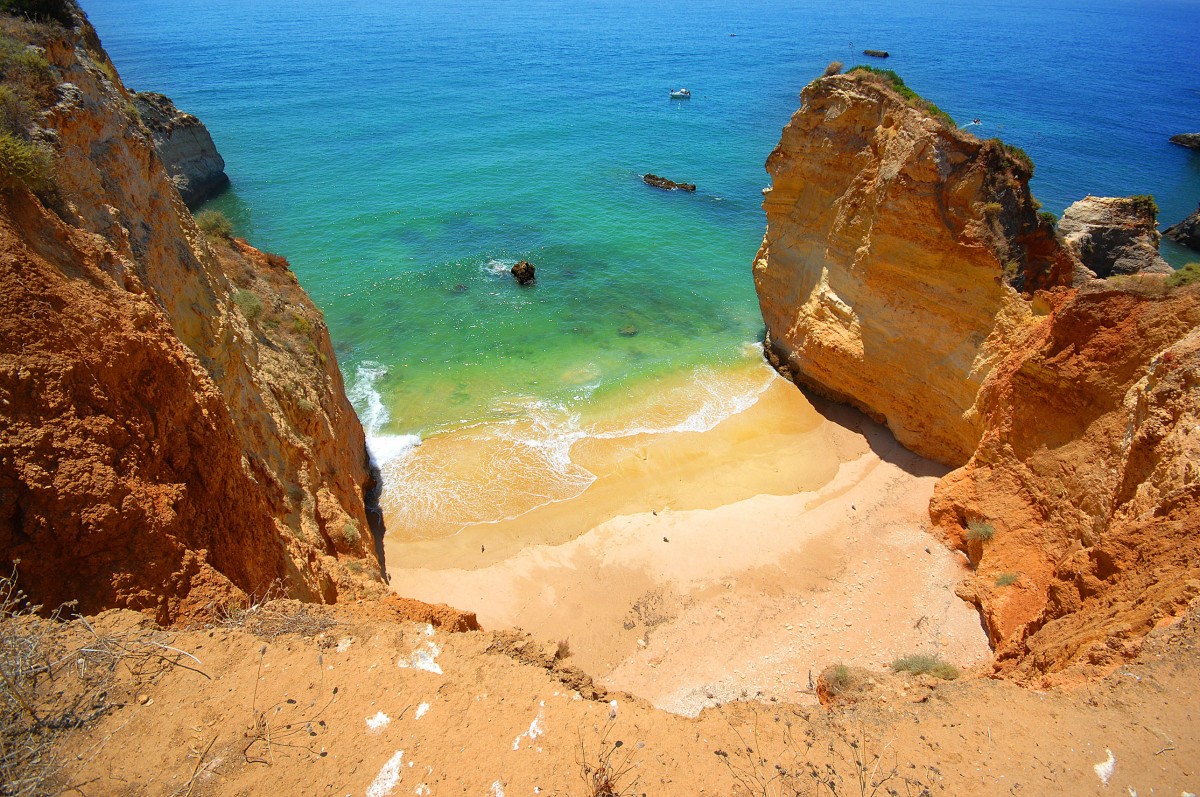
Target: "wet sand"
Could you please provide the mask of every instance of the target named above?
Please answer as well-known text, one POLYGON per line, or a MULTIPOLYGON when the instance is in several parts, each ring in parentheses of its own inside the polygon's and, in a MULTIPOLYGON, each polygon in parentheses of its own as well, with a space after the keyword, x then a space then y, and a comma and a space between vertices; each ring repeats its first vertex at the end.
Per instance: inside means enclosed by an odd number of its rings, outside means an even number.
POLYGON ((475 611, 485 628, 520 627, 546 640, 565 640, 577 664, 611 689, 626 690, 672 712, 693 715, 704 707, 746 696, 810 701, 809 678, 833 662, 880 668, 901 654, 934 652, 963 667, 987 661, 989 649, 975 610, 954 595, 954 585, 967 574, 965 559, 943 547, 928 531, 926 506, 943 468, 901 448, 886 430, 853 411, 837 407, 815 408, 795 386, 776 378, 755 405, 708 430, 578 442, 571 457, 598 477, 580 497, 543 506, 515 519, 469 527, 451 538, 418 541, 389 538, 386 555, 393 588, 407 596, 475 611))

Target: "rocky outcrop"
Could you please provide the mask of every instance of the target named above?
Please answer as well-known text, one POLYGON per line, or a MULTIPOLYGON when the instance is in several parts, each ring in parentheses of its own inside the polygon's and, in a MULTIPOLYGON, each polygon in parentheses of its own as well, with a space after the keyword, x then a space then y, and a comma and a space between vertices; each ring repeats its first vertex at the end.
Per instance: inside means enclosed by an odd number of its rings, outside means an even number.
POLYGON ((642 176, 643 182, 650 186, 666 190, 679 190, 687 192, 695 192, 696 188, 695 184, 689 183, 679 183, 659 176, 652 173, 648 173, 642 176))
POLYGON ((326 602, 382 591, 362 496, 372 486, 362 428, 348 403, 324 322, 283 259, 259 252, 244 242, 204 237, 192 220, 90 26, 81 15, 75 30, 26 26, 24 33, 42 47, 59 83, 57 104, 43 110, 36 138, 53 143, 56 184, 38 195, 20 187, 0 195, 0 558, 18 560, 21 583, 34 599, 50 607, 75 598, 84 613, 116 606, 142 610, 164 623, 190 618, 273 587, 300 599, 326 602))
POLYGON ((1058 224, 1058 229, 1071 251, 1091 273, 1100 278, 1141 273, 1169 274, 1173 270, 1159 254, 1160 235, 1156 226, 1157 207, 1151 197, 1110 198, 1088 196, 1067 208, 1058 224))
POLYGON ((519 284, 523 286, 533 283, 536 279, 535 273, 537 268, 531 263, 525 260, 521 260, 512 267, 510 272, 519 284))
POLYGON ((1200 150, 1200 133, 1185 133, 1171 136, 1169 140, 1173 143, 1192 149, 1200 150))
POLYGON ((953 544, 967 551, 967 522, 985 522, 995 533, 979 546, 975 575, 959 592, 980 607, 995 648, 998 670, 1045 682, 1045 673, 1103 672, 1137 653, 1143 635, 1180 612, 1200 591, 1200 427, 1200 290, 1183 289, 1161 296, 1116 291, 1100 286, 1069 295, 1022 340, 1017 341, 983 386, 979 408, 987 431, 970 462, 938 483, 930 516, 953 544), (1005 586, 1002 574, 1020 574, 1016 583, 1005 586))
POLYGON ((863 54, 871 57, 882 58, 887 58, 891 55, 888 51, 868 49, 863 50, 863 54))
POLYGON ((883 418, 906 446, 959 468, 940 481, 929 514, 949 544, 967 553, 975 572, 959 592, 978 606, 996 650, 997 672, 1042 683, 1103 671, 1135 654, 1143 636, 1200 594, 1200 424, 1200 289, 1165 290, 1160 276, 1145 275, 1118 285, 1092 278, 1071 249, 1095 263, 1117 263, 1153 222, 1137 200, 1091 199, 1073 213, 1063 232, 1079 236, 1069 245, 1038 221, 1026 184, 1032 168, 1020 155, 953 130, 910 105, 886 84, 860 74, 822 78, 803 91, 804 107, 794 116, 767 164, 775 183, 765 196, 769 228, 755 265, 755 279, 768 331, 768 353, 797 381, 883 418))
POLYGON ((952 466, 967 461, 984 430, 975 405, 978 390, 1011 341, 1045 312, 1027 291, 1070 283, 1076 263, 1056 241, 1053 229, 1040 220, 1028 188, 1030 165, 998 142, 977 140, 912 107, 880 77, 860 72, 821 78, 803 90, 803 106, 793 117, 766 165, 774 185, 764 193, 768 229, 754 267, 754 278, 766 326, 768 353, 798 382, 885 421, 903 445, 952 466))
POLYGON ((1167 228, 1163 233, 1164 236, 1195 250, 1200 251, 1200 207, 1180 222, 1167 228))
POLYGON ((170 98, 160 93, 137 92, 132 99, 141 119, 151 133, 156 151, 162 159, 172 180, 187 206, 193 209, 224 190, 231 183, 225 172, 225 162, 218 152, 207 128, 197 117, 179 110, 170 98))

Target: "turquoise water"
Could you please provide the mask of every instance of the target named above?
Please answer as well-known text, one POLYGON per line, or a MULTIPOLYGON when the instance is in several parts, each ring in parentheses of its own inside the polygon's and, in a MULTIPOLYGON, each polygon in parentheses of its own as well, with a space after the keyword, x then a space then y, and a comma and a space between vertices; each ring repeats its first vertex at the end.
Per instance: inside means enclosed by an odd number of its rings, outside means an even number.
POLYGON ((833 59, 857 64, 865 47, 891 50, 887 65, 958 120, 982 118, 981 136, 997 135, 1026 149, 1037 163, 1034 193, 1056 213, 1084 194, 1155 193, 1165 222, 1180 219, 1200 201, 1200 156, 1166 142, 1170 134, 1200 129, 1200 4, 1193 2, 819 3, 508 0, 393 3, 217 0, 84 0, 84 5, 129 87, 166 93, 206 122, 227 162, 234 189, 215 202, 256 245, 285 254, 329 321, 340 362, 377 447, 398 453, 415 440, 481 423, 505 423, 548 405, 577 427, 590 406, 656 380, 745 362, 762 328, 749 271, 763 231, 763 162, 798 103, 798 91, 833 59), (639 182, 644 171, 699 185, 695 195, 656 191, 639 182), (505 270, 521 257, 538 265, 537 287, 520 289, 505 270), (689 86, 692 100, 670 101, 667 89, 689 86))

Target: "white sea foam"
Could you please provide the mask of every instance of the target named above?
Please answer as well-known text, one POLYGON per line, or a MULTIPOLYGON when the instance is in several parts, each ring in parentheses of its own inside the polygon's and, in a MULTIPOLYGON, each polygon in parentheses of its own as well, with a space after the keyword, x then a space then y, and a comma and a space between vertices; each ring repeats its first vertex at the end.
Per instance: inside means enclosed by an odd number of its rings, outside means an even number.
POLYGON ((494 259, 487 260, 483 268, 485 272, 495 275, 506 275, 510 273, 512 268, 517 262, 517 260, 509 259, 494 259))
POLYGON ((420 436, 410 434, 396 435, 381 432, 390 419, 390 414, 376 386, 377 382, 387 374, 387 367, 375 361, 365 361, 357 366, 353 383, 347 394, 359 417, 366 435, 368 451, 375 465, 382 469, 389 464, 410 454, 421 443, 420 436))

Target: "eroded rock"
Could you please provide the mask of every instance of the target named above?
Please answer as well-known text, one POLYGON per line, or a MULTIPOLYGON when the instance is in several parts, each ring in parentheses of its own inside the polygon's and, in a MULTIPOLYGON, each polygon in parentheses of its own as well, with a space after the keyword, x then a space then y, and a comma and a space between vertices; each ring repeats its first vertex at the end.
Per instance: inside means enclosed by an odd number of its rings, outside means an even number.
POLYGON ((229 185, 230 181, 224 170, 225 162, 218 152, 207 128, 197 117, 179 110, 170 98, 160 93, 138 92, 134 97, 134 103, 142 120, 151 132, 156 150, 163 161, 171 178, 188 207, 193 209, 222 191, 229 185))
POLYGON ((691 183, 679 183, 656 175, 652 173, 646 173, 642 179, 648 185, 665 190, 679 190, 687 192, 695 192, 696 188, 695 184, 691 183))
POLYGON ((511 268, 510 272, 520 285, 524 286, 535 282, 536 278, 535 274, 536 270, 535 265, 525 260, 520 260, 511 268))
POLYGON ((1163 236, 1195 250, 1200 251, 1200 207, 1178 223, 1169 227, 1163 232, 1163 236))
POLYGON ((1088 196, 1076 202, 1065 210, 1058 224, 1058 230, 1074 254, 1089 271, 1100 278, 1141 273, 1156 273, 1169 274, 1172 270, 1158 252, 1160 236, 1156 227, 1157 208, 1149 197, 1129 197, 1121 198, 1088 196))

